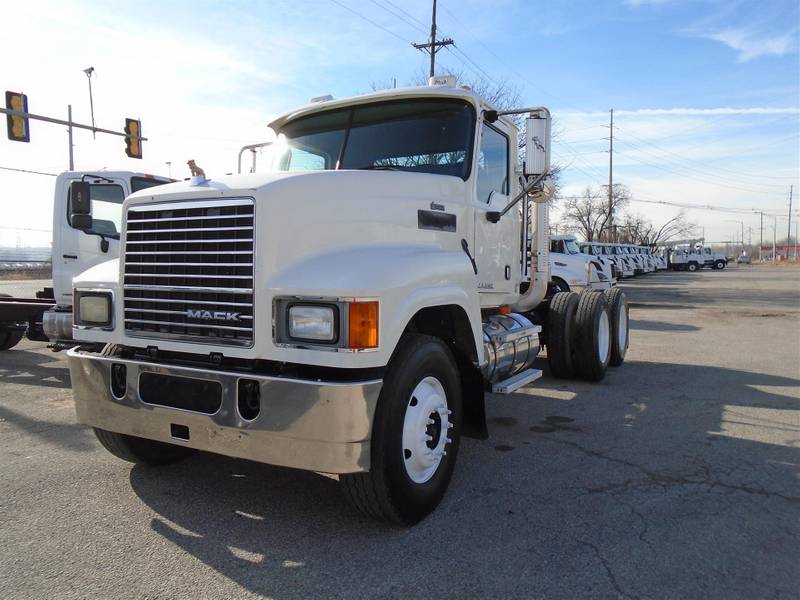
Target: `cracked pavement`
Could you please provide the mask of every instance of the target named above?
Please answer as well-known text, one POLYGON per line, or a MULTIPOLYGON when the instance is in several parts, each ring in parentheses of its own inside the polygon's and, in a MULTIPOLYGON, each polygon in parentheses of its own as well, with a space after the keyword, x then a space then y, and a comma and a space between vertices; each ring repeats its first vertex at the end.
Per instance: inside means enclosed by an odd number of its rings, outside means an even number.
POLYGON ((394 597, 703 598, 796 597, 800 584, 800 483, 800 269, 752 267, 694 273, 661 273, 624 284, 631 301, 631 348, 625 364, 599 384, 545 378, 513 395, 488 397, 489 441, 463 440, 454 480, 439 510, 413 529, 392 528, 363 519, 348 508, 334 478, 209 455, 162 469, 131 467, 103 451, 88 430, 76 425, 64 358, 30 341, 0 356, 0 598, 394 597))

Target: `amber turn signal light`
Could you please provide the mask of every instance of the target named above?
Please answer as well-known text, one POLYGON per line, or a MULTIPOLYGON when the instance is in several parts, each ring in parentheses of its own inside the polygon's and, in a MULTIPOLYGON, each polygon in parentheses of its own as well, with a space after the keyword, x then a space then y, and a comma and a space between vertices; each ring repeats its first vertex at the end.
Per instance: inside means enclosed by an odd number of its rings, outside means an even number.
POLYGON ((349 304, 349 324, 348 347, 351 349, 360 349, 377 348, 378 344, 378 301, 370 301, 368 302, 353 302, 349 304))

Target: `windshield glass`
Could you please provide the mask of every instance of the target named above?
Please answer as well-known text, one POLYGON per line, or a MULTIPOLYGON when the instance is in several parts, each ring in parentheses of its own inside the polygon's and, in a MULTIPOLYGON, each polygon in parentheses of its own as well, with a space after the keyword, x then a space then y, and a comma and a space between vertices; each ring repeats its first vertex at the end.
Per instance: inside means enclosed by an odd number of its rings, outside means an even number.
POLYGON ((411 99, 344 108, 299 118, 283 126, 280 132, 273 161, 273 171, 356 169, 396 170, 456 176, 466 180, 469 176, 475 114, 471 106, 463 101, 452 99, 411 99))
POLYGON ((567 251, 570 254, 579 254, 580 252, 577 244, 575 240, 571 240, 567 239, 569 240, 564 240, 567 251))

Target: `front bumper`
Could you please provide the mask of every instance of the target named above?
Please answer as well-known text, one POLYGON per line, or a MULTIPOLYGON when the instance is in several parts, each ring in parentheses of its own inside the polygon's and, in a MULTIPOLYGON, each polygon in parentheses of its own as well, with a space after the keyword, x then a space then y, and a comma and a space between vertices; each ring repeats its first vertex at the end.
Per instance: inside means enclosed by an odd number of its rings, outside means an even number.
POLYGON ((372 421, 383 381, 373 380, 348 383, 301 380, 226 371, 210 370, 110 357, 76 348, 67 352, 78 421, 89 426, 138 437, 190 447, 200 450, 270 464, 321 472, 342 474, 368 471, 370 467, 370 444, 372 421), (213 415, 144 402, 139 393, 139 378, 143 372, 217 382, 221 385, 221 406, 213 415), (241 418, 237 408, 238 383, 240 379, 256 380, 260 388, 260 413, 253 421, 241 418), (125 364, 127 372, 127 387, 123 398, 114 397, 111 390, 111 364, 125 364), (188 429, 188 440, 172 436, 175 426, 188 429))

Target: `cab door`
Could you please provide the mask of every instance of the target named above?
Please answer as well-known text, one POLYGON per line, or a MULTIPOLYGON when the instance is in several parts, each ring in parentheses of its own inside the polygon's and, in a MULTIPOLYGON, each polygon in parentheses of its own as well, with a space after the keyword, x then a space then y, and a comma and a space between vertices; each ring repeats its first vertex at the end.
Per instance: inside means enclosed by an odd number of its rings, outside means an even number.
POLYGON ((53 251, 53 259, 54 271, 53 276, 54 292, 57 303, 63 305, 71 305, 72 297, 72 282, 73 278, 92 266, 119 256, 119 241, 122 217, 122 202, 130 192, 127 180, 122 178, 110 177, 106 179, 91 179, 89 191, 93 224, 90 230, 79 230, 72 227, 69 216, 71 212, 70 185, 71 181, 67 180, 65 188, 58 191, 66 196, 66 202, 60 205, 66 209, 57 211, 54 217, 54 226, 59 232, 53 251))
POLYGON ((491 211, 501 211, 511 199, 511 141, 512 137, 501 122, 497 120, 495 124, 482 123, 477 155, 474 161, 476 194, 474 199, 475 215, 474 237, 472 245, 478 270, 477 277, 482 306, 492 306, 512 302, 517 292, 521 276, 521 244, 520 221, 516 207, 495 223, 488 221, 485 215, 491 211))

